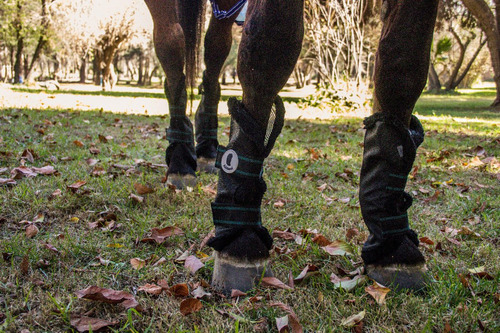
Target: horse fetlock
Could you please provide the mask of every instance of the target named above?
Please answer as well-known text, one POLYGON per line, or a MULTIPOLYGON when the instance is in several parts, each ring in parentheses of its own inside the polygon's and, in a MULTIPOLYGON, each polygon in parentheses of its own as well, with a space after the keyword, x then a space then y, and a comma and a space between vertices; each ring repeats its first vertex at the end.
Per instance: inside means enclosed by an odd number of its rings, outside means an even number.
POLYGON ((273 276, 271 269, 270 270, 268 259, 263 259, 249 260, 236 257, 216 251, 215 253, 214 268, 212 278, 212 287, 227 296, 229 296, 234 289, 246 292, 254 288, 262 277, 268 277, 273 276))

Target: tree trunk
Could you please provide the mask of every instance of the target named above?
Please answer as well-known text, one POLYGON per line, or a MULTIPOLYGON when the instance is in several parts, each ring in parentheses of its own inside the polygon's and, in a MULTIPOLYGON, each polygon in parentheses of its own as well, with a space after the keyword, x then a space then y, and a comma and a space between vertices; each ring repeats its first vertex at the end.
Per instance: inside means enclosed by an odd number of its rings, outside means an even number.
POLYGON ((496 87, 496 98, 491 106, 495 108, 500 108, 500 22, 500 8, 499 10, 500 0, 495 0, 496 8, 495 12, 497 16, 496 18, 489 6, 484 0, 462 0, 463 3, 476 19, 481 29, 485 34, 487 39, 487 43, 490 53, 491 61, 494 72, 494 80, 496 87))
POLYGON ((101 74, 102 76, 101 66, 102 58, 99 51, 98 50, 94 50, 93 69, 93 80, 95 85, 101 85, 101 74))
POLYGON ((486 43, 486 39, 485 41, 481 41, 479 46, 478 48, 473 55, 462 73, 455 81, 452 88, 453 90, 457 88, 461 83, 469 71, 472 66, 472 65, 479 54, 483 47, 486 43))
POLYGON ((81 64, 79 70, 79 76, 80 80, 79 81, 80 83, 84 83, 86 82, 87 72, 87 65, 88 55, 86 54, 85 56, 81 58, 81 64))
POLYGON ((451 28, 450 27, 450 31, 456 40, 459 46, 460 50, 459 58, 458 59, 455 63, 451 74, 449 78, 445 84, 445 91, 451 91, 455 89, 454 83, 459 73, 461 67, 465 58, 465 55, 468 47, 470 43, 470 39, 468 39, 464 44, 456 32, 451 28))
POLYGON ((431 62, 429 69, 429 77, 428 88, 427 90, 431 92, 438 92, 440 91, 442 86, 440 81, 439 76, 436 71, 433 63, 431 62))
POLYGON ((17 43, 16 54, 15 54, 14 75, 14 82, 15 84, 20 83, 22 83, 22 79, 23 65, 23 56, 22 58, 24 47, 24 39, 23 37, 19 37, 17 43))
POLYGON ((137 83, 139 86, 143 86, 144 84, 143 74, 144 72, 144 56, 141 54, 139 58, 138 75, 138 79, 137 83))

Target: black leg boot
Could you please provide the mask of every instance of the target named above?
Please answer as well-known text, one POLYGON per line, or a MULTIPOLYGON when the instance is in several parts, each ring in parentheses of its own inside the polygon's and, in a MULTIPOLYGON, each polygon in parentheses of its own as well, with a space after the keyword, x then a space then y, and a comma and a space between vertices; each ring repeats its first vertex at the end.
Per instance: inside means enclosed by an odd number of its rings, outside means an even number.
POLYGON ((207 83, 206 77, 204 72, 203 77, 203 81, 199 88, 200 94, 203 94, 195 116, 196 142, 196 152, 198 164, 198 170, 203 172, 212 173, 216 173, 215 160, 217 155, 218 139, 217 141, 218 123, 218 105, 221 94, 220 86, 218 82, 215 87, 210 87, 207 83))
POLYGON ((262 226, 260 207, 263 196, 266 190, 266 185, 262 177, 264 160, 269 154, 282 128, 284 119, 284 107, 278 96, 275 102, 275 110, 270 117, 269 124, 260 124, 252 118, 239 101, 232 99, 228 102, 230 113, 232 117, 230 141, 227 147, 219 146, 216 165, 220 169, 217 195, 212 207, 213 220, 216 227, 215 236, 207 244, 216 250, 212 286, 225 294, 230 294, 232 289, 247 291, 254 288, 256 282, 263 276, 272 276, 271 271, 267 264, 272 243, 272 239, 267 229, 262 226))
POLYGON ((171 96, 165 82, 165 92, 169 102, 170 122, 170 126, 167 130, 166 136, 169 143, 166 152, 166 162, 168 166, 167 177, 167 183, 176 186, 179 190, 187 186, 194 187, 196 184, 196 177, 195 173, 197 165, 194 146, 193 131, 193 127, 190 120, 186 115, 186 111, 187 95, 185 87, 184 80, 182 80, 183 84, 180 84, 175 96, 171 96))
POLYGON ((423 142, 424 134, 423 128, 416 117, 412 116, 409 130, 398 118, 382 113, 377 113, 365 119, 364 123, 366 130, 360 184, 360 202, 363 218, 370 232, 370 236, 363 246, 362 255, 367 275, 382 285, 389 286, 397 290, 402 289, 420 290, 424 288, 426 275, 425 259, 418 248, 419 241, 416 234, 409 226, 407 211, 412 203, 412 197, 404 189, 415 158, 418 146, 423 142))

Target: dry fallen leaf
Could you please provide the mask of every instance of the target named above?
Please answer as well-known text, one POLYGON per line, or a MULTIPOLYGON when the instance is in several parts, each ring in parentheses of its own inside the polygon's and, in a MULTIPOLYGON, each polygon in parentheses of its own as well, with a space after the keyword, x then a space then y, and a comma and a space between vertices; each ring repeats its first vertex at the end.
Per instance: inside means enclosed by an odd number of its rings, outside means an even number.
POLYGON ((73 143, 74 144, 79 147, 83 147, 84 146, 83 142, 82 142, 79 140, 74 140, 73 143))
POLYGON ((232 289, 231 292, 231 298, 243 297, 247 295, 248 294, 237 289, 232 289))
POLYGON ((110 289, 103 288, 96 286, 91 286, 87 288, 76 292, 77 297, 91 300, 114 304, 119 304, 126 309, 132 308, 139 309, 139 305, 132 294, 124 291, 118 291, 110 289))
POLYGON ((202 309, 202 305, 201 301, 195 298, 189 298, 191 299, 186 299, 181 302, 180 307, 180 312, 185 316, 198 311, 202 309))
POLYGON ((47 249, 55 253, 56 254, 60 254, 60 252, 56 247, 49 243, 45 243, 43 246, 47 249))
POLYGON ((186 258, 184 266, 192 273, 190 274, 195 274, 197 271, 203 267, 204 267, 204 265, 196 256, 192 255, 186 258))
POLYGON ((159 244, 163 243, 166 239, 167 238, 177 235, 182 235, 185 233, 180 228, 172 226, 171 226, 166 227, 161 229, 155 228, 154 227, 151 231, 151 236, 145 238, 140 241, 143 242, 155 242, 159 244))
POLYGON ((272 237, 274 238, 278 238, 288 240, 296 240, 294 239, 298 236, 297 235, 291 232, 286 231, 274 230, 272 232, 272 237))
POLYGON ((66 187, 74 193, 76 193, 78 190, 79 189, 87 183, 86 181, 78 181, 66 187))
POLYGON ((133 200, 134 202, 138 203, 142 203, 144 201, 144 197, 136 195, 132 193, 129 196, 129 198, 133 200))
POLYGON ((303 331, 302 325, 300 323, 297 316, 290 306, 283 303, 278 302, 276 303, 271 303, 270 306, 279 308, 286 312, 288 316, 280 318, 277 318, 277 327, 280 332, 283 332, 285 328, 289 329, 293 333, 302 333, 303 331))
POLYGON ((326 246, 332 243, 331 242, 331 241, 321 234, 317 234, 312 240, 312 242, 319 245, 320 246, 326 246))
POLYGON ((29 224, 25 231, 25 233, 27 238, 32 238, 36 236, 38 234, 39 230, 37 226, 33 224, 29 224))
POLYGON ((191 294, 194 298, 201 299, 205 297, 210 297, 211 295, 211 293, 206 292, 203 286, 198 286, 196 289, 191 292, 191 294))
POLYGON ((357 286, 363 283, 368 280, 367 276, 363 275, 357 275, 359 276, 355 276, 353 279, 347 280, 342 280, 334 284, 335 289, 336 288, 341 288, 346 290, 347 291, 354 289, 357 286))
POLYGON ((26 275, 29 273, 30 267, 30 263, 28 254, 26 254, 23 258, 23 259, 20 265, 20 270, 22 275, 26 275))
POLYGON ((342 319, 341 325, 347 327, 352 327, 363 320, 365 316, 366 312, 364 311, 361 312, 355 315, 353 315, 343 320, 342 319))
POLYGON ((132 258, 131 260, 130 258, 130 263, 134 269, 138 270, 144 267, 145 267, 146 263, 145 260, 138 258, 132 258))
POLYGON ((117 325, 120 322, 116 321, 108 321, 103 319, 87 317, 88 316, 72 316, 70 322, 71 326, 75 328, 79 332, 88 332, 91 330, 94 332, 106 327, 117 325))
POLYGON ((152 193, 154 192, 154 189, 145 185, 139 184, 140 183, 135 183, 134 186, 135 189, 139 195, 142 195, 152 193))
POLYGON ((17 183, 14 179, 10 178, 6 179, 7 178, 0 178, 0 185, 16 185, 17 183))
POLYGON ((262 285, 262 286, 271 287, 279 289, 291 290, 292 288, 284 283, 278 279, 274 277, 265 277, 261 279, 262 285))
POLYGON ((162 293, 163 289, 163 288, 157 285, 153 284, 145 284, 147 285, 140 286, 138 289, 138 291, 143 291, 149 294, 154 295, 159 295, 162 293))
POLYGON ((494 279, 490 274, 485 271, 485 266, 480 266, 480 267, 469 269, 468 270, 472 276, 475 276, 483 279, 490 280, 494 280, 494 279))
POLYGON ((374 281, 374 284, 365 288, 365 291, 373 297, 379 305, 385 304, 385 299, 386 295, 390 292, 390 289, 374 281))
POLYGON ((11 170, 11 175, 12 179, 17 180, 15 179, 20 179, 24 177, 30 178, 35 177, 39 175, 30 168, 24 166, 20 166, 11 170))
POLYGON ((169 288, 169 290, 172 294, 173 296, 178 297, 187 297, 189 294, 189 292, 187 284, 183 283, 181 284, 177 284, 169 288))
POLYGON ((311 276, 320 274, 319 273, 319 269, 317 266, 313 265, 307 265, 297 277, 293 279, 293 282, 299 284, 311 276))
POLYGON ((337 255, 342 256, 347 255, 351 255, 352 253, 349 246, 346 242, 338 240, 333 242, 326 246, 322 247, 322 249, 331 255, 337 255))
POLYGON ((32 170, 38 174, 45 175, 52 175, 57 173, 57 170, 52 166, 44 166, 46 167, 39 168, 33 167, 32 170))

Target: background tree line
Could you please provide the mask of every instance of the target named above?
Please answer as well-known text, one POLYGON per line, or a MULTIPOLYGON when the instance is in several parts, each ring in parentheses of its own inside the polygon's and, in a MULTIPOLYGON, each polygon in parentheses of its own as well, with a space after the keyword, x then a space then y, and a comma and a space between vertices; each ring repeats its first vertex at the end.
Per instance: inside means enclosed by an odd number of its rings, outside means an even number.
MULTIPOLYGON (((154 54, 151 31, 152 26, 150 17, 142 0, 4 0, 0 5, 0 80, 17 83, 35 80, 55 79, 84 82, 90 80, 106 89, 112 89, 117 77, 123 81, 146 85, 156 82, 161 82, 163 73, 154 54)), ((305 9, 306 32, 302 53, 293 75, 297 88, 313 83, 320 87, 323 95, 331 99, 343 99, 349 103, 359 102, 369 87, 381 25, 379 14, 382 0, 306 0, 305 9)), ((459 87, 468 87, 479 78, 484 77, 494 81, 497 89, 497 96, 493 104, 498 107, 500 103, 500 0, 441 0, 431 57, 428 89, 435 91, 452 91, 459 87)), ((235 28, 235 45, 226 65, 229 72, 235 66, 240 28, 235 28)))

